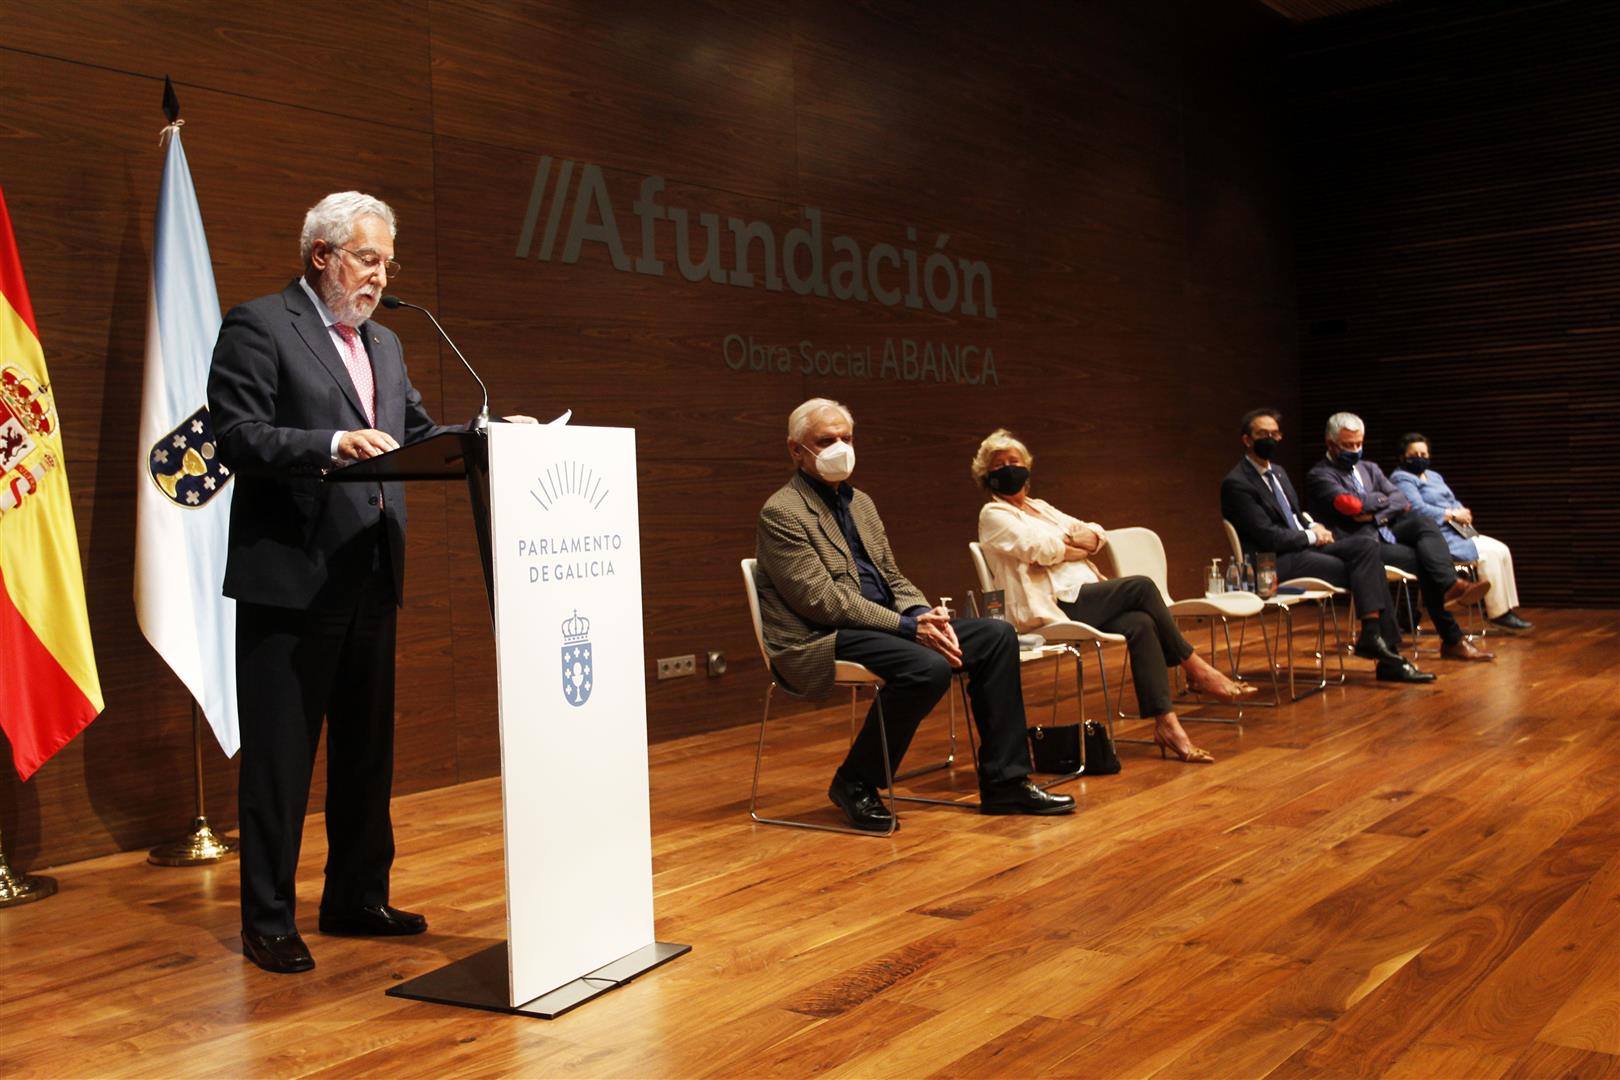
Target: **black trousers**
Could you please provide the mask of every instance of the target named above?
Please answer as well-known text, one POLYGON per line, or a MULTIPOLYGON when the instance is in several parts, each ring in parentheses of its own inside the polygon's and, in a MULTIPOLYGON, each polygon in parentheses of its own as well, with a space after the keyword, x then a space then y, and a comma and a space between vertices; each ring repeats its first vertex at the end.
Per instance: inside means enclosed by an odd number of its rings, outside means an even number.
POLYGON ((313 767, 324 717, 327 729, 326 826, 329 850, 321 909, 335 911, 386 903, 394 846, 390 809, 393 761, 396 600, 386 554, 363 580, 352 605, 300 611, 242 602, 237 604, 237 655, 241 758, 239 782, 241 907, 243 928, 259 934, 280 935, 296 932, 295 880, 313 767))
MULTIPOLYGON (((1016 631, 1009 622, 991 619, 957 619, 952 622, 962 649, 962 666, 969 678, 968 692, 979 737, 979 771, 981 784, 1025 777, 1030 771, 1016 631)), ((836 659, 860 662, 886 681, 878 696, 888 740, 891 768, 896 771, 920 723, 951 688, 953 671, 945 657, 923 645, 887 632, 842 628, 836 634, 836 659)), ((881 788, 885 782, 875 703, 839 771, 843 776, 881 788)))
POLYGON ((1465 636, 1454 616, 1444 608, 1444 595, 1457 580, 1454 563, 1444 536, 1433 522, 1413 512, 1408 512, 1393 520, 1390 525, 1397 544, 1380 543, 1382 561, 1417 575, 1423 603, 1443 641, 1450 644, 1459 641, 1465 636))
POLYGON ((1101 630, 1126 636, 1133 681, 1141 716, 1157 716, 1173 711, 1167 667, 1180 664, 1196 651, 1180 632, 1155 583, 1146 576, 1134 575, 1083 585, 1075 602, 1058 601, 1058 606, 1071 618, 1101 630))
POLYGON ((1307 576, 1320 578, 1336 586, 1349 589, 1354 599, 1358 615, 1379 612, 1379 634, 1392 649, 1399 649, 1401 634, 1385 572, 1382 545, 1374 534, 1359 533, 1318 547, 1277 555, 1278 579, 1307 576))

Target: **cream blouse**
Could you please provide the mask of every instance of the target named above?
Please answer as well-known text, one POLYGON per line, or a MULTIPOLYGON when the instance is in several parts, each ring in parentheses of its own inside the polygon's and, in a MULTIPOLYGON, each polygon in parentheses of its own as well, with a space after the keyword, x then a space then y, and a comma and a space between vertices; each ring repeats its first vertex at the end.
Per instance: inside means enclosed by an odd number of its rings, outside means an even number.
POLYGON ((1106 545, 1106 535, 1100 525, 1070 517, 1039 498, 1026 499, 1023 509, 997 495, 980 509, 978 528, 979 542, 995 586, 1003 591, 1006 614, 1020 632, 1036 631, 1042 625, 1069 619, 1056 603, 1061 595, 1070 600, 1083 585, 1103 578, 1089 561, 1064 562, 1065 541, 1075 537, 1083 526, 1095 531, 1106 545))

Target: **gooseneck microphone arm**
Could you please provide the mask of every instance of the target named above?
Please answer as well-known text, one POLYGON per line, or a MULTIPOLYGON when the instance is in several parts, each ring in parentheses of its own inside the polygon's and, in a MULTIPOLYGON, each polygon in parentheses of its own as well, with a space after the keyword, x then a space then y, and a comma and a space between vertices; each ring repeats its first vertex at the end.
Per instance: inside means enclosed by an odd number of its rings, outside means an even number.
POLYGON ((429 309, 405 301, 393 295, 384 295, 381 299, 382 306, 391 310, 407 308, 419 311, 428 317, 444 340, 449 345, 480 387, 483 397, 480 411, 471 424, 471 429, 481 433, 487 431, 489 423, 489 405, 487 389, 476 371, 452 340, 429 309))

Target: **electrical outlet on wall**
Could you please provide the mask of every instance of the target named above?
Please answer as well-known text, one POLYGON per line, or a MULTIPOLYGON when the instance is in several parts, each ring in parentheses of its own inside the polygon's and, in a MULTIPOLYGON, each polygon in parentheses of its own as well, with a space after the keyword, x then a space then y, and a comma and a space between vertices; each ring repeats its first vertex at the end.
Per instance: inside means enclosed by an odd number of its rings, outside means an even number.
POLYGON ((663 680, 696 675, 696 658, 694 653, 685 655, 656 659, 657 680, 663 680))

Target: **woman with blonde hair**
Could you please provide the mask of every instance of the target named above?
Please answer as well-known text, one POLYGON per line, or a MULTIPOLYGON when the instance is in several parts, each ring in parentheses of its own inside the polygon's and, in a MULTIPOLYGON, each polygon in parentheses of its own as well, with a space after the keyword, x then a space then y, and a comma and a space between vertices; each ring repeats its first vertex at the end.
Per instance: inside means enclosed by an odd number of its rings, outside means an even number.
POLYGON ((1256 688, 1231 680, 1201 658, 1181 634, 1153 580, 1138 574, 1106 581, 1089 560, 1108 543, 1103 526, 1071 517, 1029 493, 1033 457, 1026 446, 1006 429, 998 429, 981 442, 972 462, 972 476, 991 496, 979 514, 978 540, 995 582, 1003 590, 1006 614, 1020 632, 1038 632, 1044 624, 1072 620, 1126 636, 1135 690, 1141 714, 1155 719, 1154 741, 1186 763, 1212 763, 1213 756, 1192 744, 1173 710, 1168 673, 1169 665, 1181 666, 1192 688, 1228 702, 1253 694, 1256 688))

